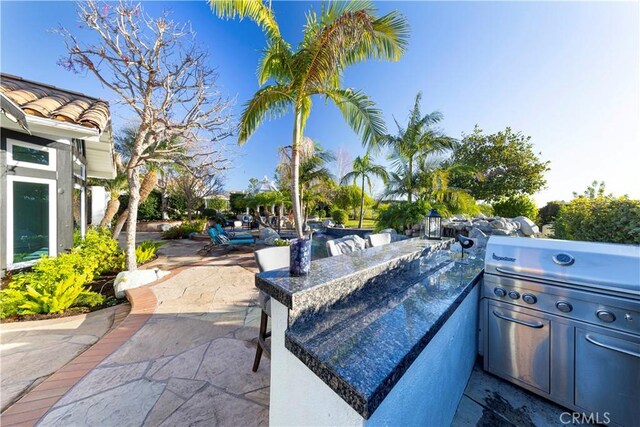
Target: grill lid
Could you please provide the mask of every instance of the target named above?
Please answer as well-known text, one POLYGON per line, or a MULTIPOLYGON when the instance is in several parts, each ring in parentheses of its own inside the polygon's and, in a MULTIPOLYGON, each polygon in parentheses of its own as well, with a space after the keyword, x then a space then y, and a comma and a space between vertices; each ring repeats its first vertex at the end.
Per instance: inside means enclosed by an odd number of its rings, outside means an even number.
POLYGON ((491 236, 488 241, 485 258, 485 273, 529 278, 537 280, 558 282, 610 292, 615 291, 640 296, 640 246, 630 245, 544 239, 491 236))

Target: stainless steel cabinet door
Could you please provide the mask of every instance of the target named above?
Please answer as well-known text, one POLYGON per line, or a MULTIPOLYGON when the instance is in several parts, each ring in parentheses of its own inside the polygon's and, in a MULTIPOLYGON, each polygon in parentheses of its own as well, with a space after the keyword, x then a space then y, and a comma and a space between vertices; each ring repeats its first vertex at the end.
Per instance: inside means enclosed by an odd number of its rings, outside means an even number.
POLYGON ((546 393, 550 393, 550 321, 546 319, 488 304, 488 354, 484 354, 488 361, 488 367, 489 371, 501 376, 514 379, 546 393))
POLYGON ((606 416, 613 422, 625 426, 637 426, 640 421, 640 339, 623 339, 592 332, 577 328, 576 337, 575 404, 590 413, 597 413, 601 421, 606 416))

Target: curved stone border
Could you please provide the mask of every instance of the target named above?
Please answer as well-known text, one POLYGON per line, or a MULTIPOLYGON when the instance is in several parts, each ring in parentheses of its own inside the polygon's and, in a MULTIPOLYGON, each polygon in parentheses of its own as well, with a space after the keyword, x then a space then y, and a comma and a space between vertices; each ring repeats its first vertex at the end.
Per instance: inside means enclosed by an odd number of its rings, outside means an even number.
MULTIPOLYGON (((34 388, 3 412, 0 416, 0 423, 3 427, 18 426, 34 426, 49 410, 53 405, 88 373, 116 350, 130 338, 144 325, 154 312, 157 304, 155 295, 149 286, 126 291, 127 298, 131 304, 130 312, 115 313, 114 326, 97 342, 34 388), (119 316, 124 318, 119 325, 115 324, 119 316)), ((152 284, 157 284, 174 275, 173 273, 152 284)))

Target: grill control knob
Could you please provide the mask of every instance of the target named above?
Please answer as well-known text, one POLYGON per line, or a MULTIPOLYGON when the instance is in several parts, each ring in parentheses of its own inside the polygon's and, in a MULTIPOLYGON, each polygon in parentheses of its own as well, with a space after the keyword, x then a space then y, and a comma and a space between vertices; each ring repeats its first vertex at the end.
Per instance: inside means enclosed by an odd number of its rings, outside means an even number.
POLYGON ((510 291, 508 294, 508 296, 512 299, 516 300, 520 298, 520 294, 518 292, 514 291, 510 291))
POLYGON ((503 297, 507 295, 507 293, 505 289, 496 287, 494 290, 494 294, 499 297, 503 297))
POLYGON ((604 310, 599 310, 596 312, 596 316, 602 321, 609 323, 613 322, 616 318, 614 314, 608 311, 604 310))
POLYGON ((522 297, 523 301, 529 304, 534 304, 537 302, 537 298, 534 295, 530 294, 524 294, 522 297))
POLYGON ((573 309, 572 305, 569 303, 564 301, 560 301, 556 303, 556 308, 560 311, 566 313, 568 313, 572 311, 573 309))

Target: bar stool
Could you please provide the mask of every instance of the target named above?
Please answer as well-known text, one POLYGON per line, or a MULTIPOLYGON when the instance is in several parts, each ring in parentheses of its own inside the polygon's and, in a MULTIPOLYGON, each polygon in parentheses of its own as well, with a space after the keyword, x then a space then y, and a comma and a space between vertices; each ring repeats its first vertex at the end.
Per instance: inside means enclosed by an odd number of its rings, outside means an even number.
MULTIPOLYGON (((254 252, 255 259, 261 273, 267 271, 283 268, 288 268, 290 264, 290 251, 288 246, 281 246, 262 249, 254 252)), ((252 370, 256 372, 259 366, 262 354, 264 352, 270 355, 270 350, 266 340, 271 336, 271 332, 267 331, 268 323, 268 319, 271 315, 271 304, 270 297, 261 290, 258 301, 261 309, 261 319, 259 331, 255 358, 252 370)))

